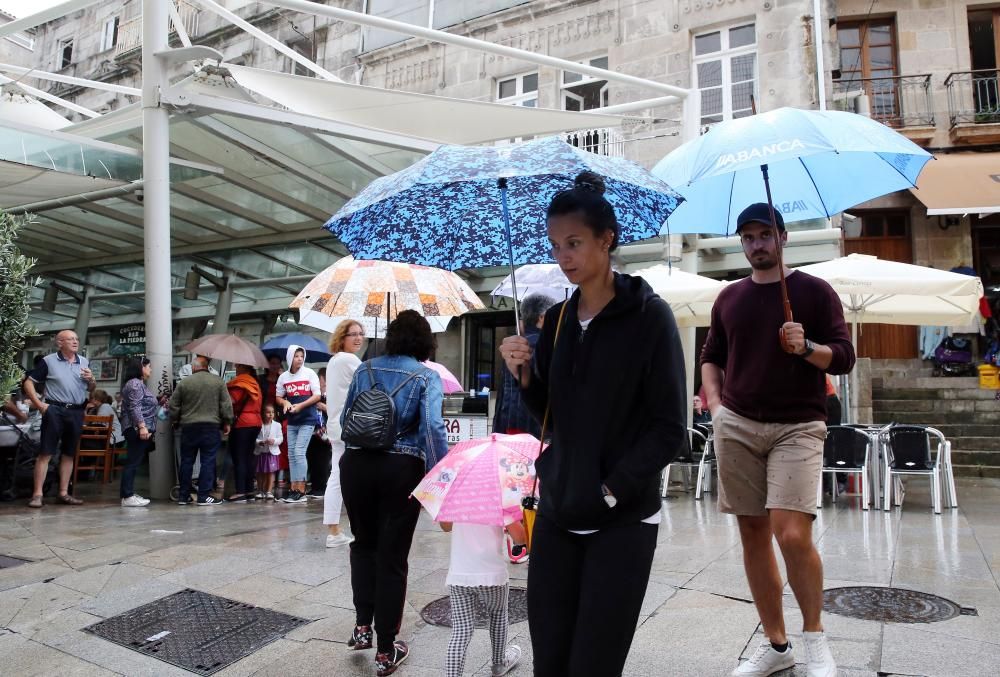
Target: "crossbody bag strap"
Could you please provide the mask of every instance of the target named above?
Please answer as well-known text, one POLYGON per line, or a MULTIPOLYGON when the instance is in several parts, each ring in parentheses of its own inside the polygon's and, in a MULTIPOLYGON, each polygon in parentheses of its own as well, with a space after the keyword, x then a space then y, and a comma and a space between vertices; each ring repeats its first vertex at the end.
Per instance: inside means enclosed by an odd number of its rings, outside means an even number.
MULTIPOLYGON (((548 394, 545 411, 543 418, 540 435, 540 443, 538 457, 540 457, 544 449, 545 441, 545 435, 547 431, 548 422, 550 411, 550 401, 551 393, 548 394)), ((563 319, 568 301, 565 301, 560 310, 555 333, 552 350, 553 356, 555 349, 563 323, 563 319)), ((534 497, 537 488, 538 476, 536 472, 531 491, 530 496, 534 497)))

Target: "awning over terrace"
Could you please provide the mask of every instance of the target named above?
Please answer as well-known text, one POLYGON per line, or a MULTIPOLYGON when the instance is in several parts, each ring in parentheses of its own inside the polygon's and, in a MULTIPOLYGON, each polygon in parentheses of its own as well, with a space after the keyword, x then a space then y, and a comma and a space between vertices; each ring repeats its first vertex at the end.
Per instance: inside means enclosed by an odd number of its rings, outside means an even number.
MULTIPOLYGON (((341 205, 375 178, 405 168, 441 143, 486 143, 497 139, 621 125, 622 117, 533 109, 396 92, 239 67, 207 67, 163 92, 162 99, 170 109, 170 153, 177 160, 171 176, 171 245, 175 317, 211 317, 217 292, 204 286, 197 301, 183 299, 184 276, 194 264, 235 277, 233 312, 276 312, 284 309, 298 290, 299 278, 319 272, 344 252, 337 241, 319 226, 341 205)), ((143 212, 141 182, 142 119, 140 105, 136 104, 53 132, 86 144, 118 149, 132 162, 133 171, 99 173, 92 162, 81 176, 79 168, 63 189, 19 195, 15 185, 5 207, 31 206, 35 221, 24 229, 21 242, 26 253, 39 259, 38 271, 74 291, 94 286, 90 327, 117 325, 139 320, 143 311, 143 212), (117 190, 77 198, 73 195, 111 186, 117 190)), ((63 295, 54 313, 39 310, 44 289, 36 288, 34 321, 44 330, 71 323, 76 314, 75 301, 63 295)), ((9 153, 0 157, 38 175, 41 168, 9 153)))

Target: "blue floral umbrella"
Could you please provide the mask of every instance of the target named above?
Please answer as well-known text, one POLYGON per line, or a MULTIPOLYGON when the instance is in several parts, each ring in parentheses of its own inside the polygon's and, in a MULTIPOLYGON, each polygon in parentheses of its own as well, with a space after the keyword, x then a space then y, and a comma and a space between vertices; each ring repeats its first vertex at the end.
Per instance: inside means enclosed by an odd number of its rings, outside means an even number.
POLYGON ((579 172, 592 171, 605 177, 605 196, 615 209, 620 223, 620 242, 625 243, 657 236, 665 220, 684 198, 640 166, 625 159, 603 156, 572 146, 556 136, 504 146, 443 146, 408 168, 375 181, 338 211, 325 225, 360 259, 377 259, 421 264, 449 270, 507 265, 551 262, 545 227, 545 212, 554 194, 572 187, 579 172))

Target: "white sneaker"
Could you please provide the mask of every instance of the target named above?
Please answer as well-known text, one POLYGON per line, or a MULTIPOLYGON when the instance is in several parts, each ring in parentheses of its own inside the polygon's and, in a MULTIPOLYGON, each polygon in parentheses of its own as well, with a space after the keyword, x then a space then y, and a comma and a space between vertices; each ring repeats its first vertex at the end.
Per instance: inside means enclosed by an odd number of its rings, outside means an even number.
POLYGON ((342 532, 336 535, 328 534, 326 538, 326 548, 332 548, 337 547, 351 543, 354 539, 342 532))
POLYGON ((151 501, 142 497, 137 494, 135 494, 127 498, 121 499, 121 507, 142 507, 147 506, 151 501))
POLYGON ((769 641, 765 640, 748 660, 742 663, 731 673, 732 677, 765 677, 774 673, 795 666, 795 661, 791 645, 782 653, 775 650, 769 641))
POLYGON ((506 649, 504 663, 492 665, 491 670, 492 677, 500 677, 507 674, 516 667, 520 660, 522 655, 522 651, 520 647, 516 645, 509 645, 506 649))
POLYGON ((824 632, 803 632, 806 656, 807 677, 837 677, 837 668, 824 632))

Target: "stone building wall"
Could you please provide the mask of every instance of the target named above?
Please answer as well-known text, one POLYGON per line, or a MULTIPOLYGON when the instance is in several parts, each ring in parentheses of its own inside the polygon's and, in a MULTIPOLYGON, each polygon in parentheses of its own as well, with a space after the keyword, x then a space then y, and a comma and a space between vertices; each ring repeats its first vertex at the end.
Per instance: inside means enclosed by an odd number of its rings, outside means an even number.
MULTIPOLYGON (((671 0, 536 0, 447 28, 451 32, 571 60, 607 55, 612 70, 682 87, 691 87, 693 34, 749 21, 756 24, 758 71, 758 107, 764 110, 784 105, 815 107, 816 89, 810 0, 671 0)), ((560 108, 560 75, 559 70, 415 38, 363 53, 361 27, 279 9, 262 3, 228 0, 233 11, 286 45, 293 45, 342 79, 369 85, 474 100, 495 100, 498 80, 523 72, 539 72, 539 107, 560 108)), ((140 56, 138 50, 123 54, 99 50, 100 27, 108 16, 120 14, 122 26, 141 15, 140 0, 109 1, 39 27, 41 45, 36 64, 40 68, 139 87, 140 56), (73 35, 76 63, 61 71, 55 62, 59 41, 73 35)), ((208 11, 199 12, 193 42, 216 47, 232 63, 288 72, 293 68, 292 60, 208 11)), ((634 112, 637 116, 656 120, 632 126, 626 133, 625 155, 649 167, 680 143, 681 105, 673 104, 634 112)), ((135 98, 53 84, 48 90, 103 113, 131 102, 135 98)), ((608 101, 612 105, 662 96, 657 92, 611 82, 608 101)), ((362 0, 333 0, 329 4, 360 11, 362 0)), ((178 65, 171 71, 174 79, 184 76, 186 66, 178 65)))

